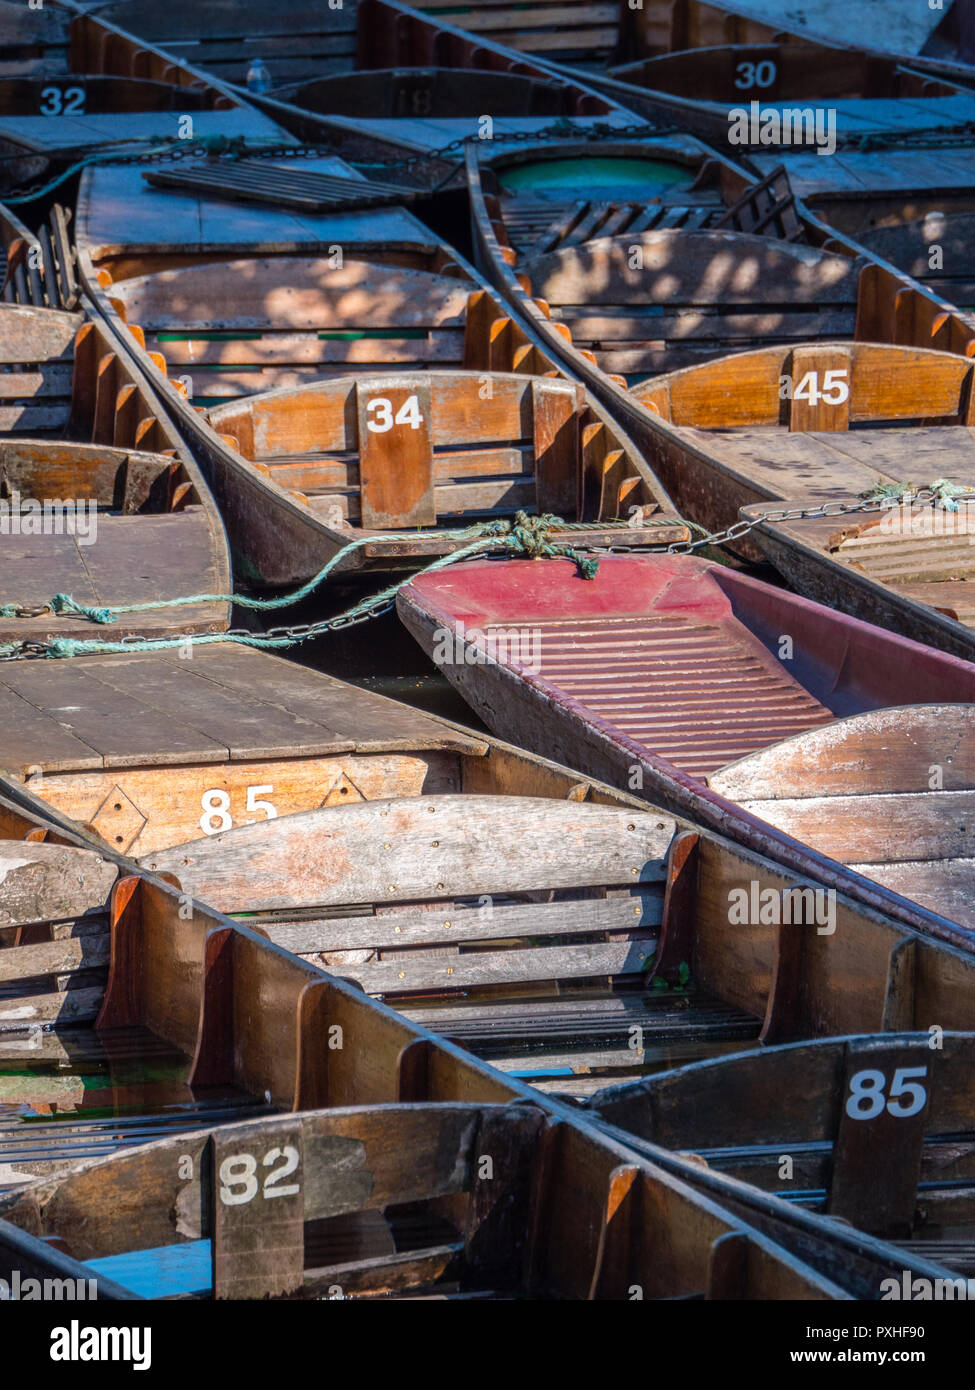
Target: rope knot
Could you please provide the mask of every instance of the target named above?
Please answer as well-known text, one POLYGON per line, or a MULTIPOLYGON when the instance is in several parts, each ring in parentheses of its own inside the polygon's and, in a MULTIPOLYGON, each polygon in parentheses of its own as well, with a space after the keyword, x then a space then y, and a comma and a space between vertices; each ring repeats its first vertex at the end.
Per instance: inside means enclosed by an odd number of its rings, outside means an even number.
POLYGON ((55 594, 51 600, 49 606, 52 612, 56 615, 71 613, 86 617, 99 624, 106 625, 114 623, 116 619, 111 609, 107 608, 99 608, 80 604, 69 595, 63 594, 55 594))
POLYGON ((594 579, 598 571, 598 560, 583 555, 576 549, 568 545, 556 543, 551 539, 551 533, 565 527, 564 519, 551 514, 531 516, 523 511, 518 511, 507 542, 508 548, 520 553, 533 560, 557 557, 569 558, 574 561, 582 578, 588 580, 594 579))

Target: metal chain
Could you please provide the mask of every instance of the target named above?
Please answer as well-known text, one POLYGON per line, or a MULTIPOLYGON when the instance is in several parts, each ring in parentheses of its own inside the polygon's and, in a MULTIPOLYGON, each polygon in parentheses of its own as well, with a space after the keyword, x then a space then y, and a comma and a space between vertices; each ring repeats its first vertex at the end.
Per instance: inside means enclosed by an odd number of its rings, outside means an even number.
MULTIPOLYGON (((98 158, 98 151, 110 151, 114 143, 126 148, 137 141, 106 142, 89 153, 88 162, 125 165, 129 164, 144 165, 195 158, 220 157, 259 159, 281 159, 323 157, 341 157, 341 149, 335 145, 294 143, 250 146, 245 137, 240 137, 238 146, 215 152, 207 140, 173 141, 158 135, 144 138, 156 148, 98 158)), ((602 122, 589 126, 575 126, 568 117, 561 120, 536 132, 526 131, 503 133, 482 142, 474 134, 458 137, 445 145, 400 158, 384 160, 357 160, 349 157, 348 163, 364 168, 409 168, 415 165, 443 159, 474 141, 487 144, 527 143, 575 137, 587 142, 623 138, 630 140, 680 133, 676 124, 658 125, 649 122, 642 125, 614 127, 602 122)), ((45 152, 49 160, 77 152, 76 146, 45 152)), ((8 191, 6 197, 24 199, 32 190, 27 186, 8 191)), ((0 156, 0 161, 18 156, 0 156)))
MULTIPOLYGON (((665 548, 668 554, 689 554, 707 546, 718 546, 741 538, 762 524, 882 511, 890 501, 944 505, 944 495, 930 488, 912 490, 908 487, 901 493, 891 492, 880 496, 872 493, 851 502, 835 499, 814 507, 796 507, 772 509, 749 519, 740 520, 724 530, 705 534, 696 540, 672 543, 665 548)), ((395 594, 384 591, 370 604, 368 600, 344 614, 313 623, 278 626, 261 631, 244 628, 231 628, 213 637, 214 641, 238 641, 253 645, 289 645, 377 619, 394 610, 396 605, 395 594)), ((0 656, 0 662, 50 655, 49 644, 28 638, 17 645, 16 649, 0 656)), ((575 550, 606 554, 653 551, 654 546, 586 543, 581 537, 575 550)), ((148 640, 143 635, 128 635, 118 639, 118 645, 139 648, 148 640)), ((666 518, 658 518, 657 525, 669 524, 666 518)))
POLYGON ((740 539, 762 524, 848 515, 854 513, 881 511, 890 500, 919 502, 925 504, 940 501, 939 494, 930 489, 920 489, 915 492, 907 491, 898 496, 878 497, 872 494, 854 502, 833 500, 816 507, 800 507, 773 509, 750 519, 740 520, 724 530, 711 533, 696 540, 670 544, 667 553, 686 554, 707 546, 716 546, 740 539))

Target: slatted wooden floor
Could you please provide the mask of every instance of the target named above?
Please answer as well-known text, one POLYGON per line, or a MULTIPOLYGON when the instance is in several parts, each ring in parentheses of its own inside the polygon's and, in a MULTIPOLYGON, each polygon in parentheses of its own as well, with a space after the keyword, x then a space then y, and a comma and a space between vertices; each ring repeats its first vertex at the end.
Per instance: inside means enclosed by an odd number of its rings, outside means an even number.
MULTIPOLYGON (((396 208, 337 214, 299 214, 266 207, 238 205, 215 199, 148 188, 138 166, 104 166, 86 171, 79 191, 76 236, 98 262, 106 256, 151 251, 156 254, 232 250, 244 255, 248 248, 263 252, 278 250, 311 252, 320 256, 334 245, 437 249, 437 239, 406 210, 396 208)), ((350 166, 340 159, 289 159, 288 168, 356 177, 350 166)))
POLYGON ((245 646, 221 643, 194 648, 192 659, 180 659, 178 650, 117 656, 80 657, 67 661, 5 663, 0 669, 0 768, 24 777, 32 767, 48 772, 90 769, 335 754, 377 748, 475 748, 479 745, 415 710, 245 646))

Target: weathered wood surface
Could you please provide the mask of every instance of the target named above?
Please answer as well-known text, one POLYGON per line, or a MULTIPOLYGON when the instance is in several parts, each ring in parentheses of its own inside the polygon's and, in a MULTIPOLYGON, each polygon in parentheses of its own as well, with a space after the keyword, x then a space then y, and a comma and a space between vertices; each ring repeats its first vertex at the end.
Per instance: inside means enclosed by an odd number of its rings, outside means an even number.
MULTIPOLYGON (((148 189, 137 166, 101 166, 85 171, 79 192, 76 237, 97 261, 124 251, 133 254, 149 251, 158 254, 168 248, 175 255, 213 250, 266 252, 279 249, 320 254, 323 246, 435 247, 436 239, 410 212, 398 209, 357 213, 299 214, 260 207, 232 206, 221 200, 148 189)), ((354 171, 341 159, 297 159, 288 161, 289 167, 350 177, 354 171)))
POLYGON ((662 910, 658 887, 674 822, 623 809, 526 797, 468 795, 348 804, 225 833, 142 859, 145 868, 176 875, 184 888, 223 910, 255 912, 271 939, 359 983, 371 994, 384 995, 494 987, 535 981, 637 976, 647 968, 662 910), (322 918, 329 907, 355 904, 373 909, 369 916, 322 918), (508 906, 505 899, 526 895, 558 900, 508 906), (294 911, 305 912, 303 921, 287 921, 294 911))
MULTIPOLYGON (((116 888, 113 911, 111 980, 101 1016, 102 1029, 147 1025, 175 1046, 196 1051, 193 1072, 196 1084, 236 1084, 298 1109, 324 1104, 499 1100, 532 1095, 527 1089, 425 1032, 258 936, 197 905, 186 915, 176 889, 130 880, 116 888), (339 1049, 323 1046, 323 1038, 338 1026, 345 1040, 339 1049)), ((914 953, 911 992, 898 985, 901 1015, 934 1007, 949 1029, 965 1009, 968 957, 917 936, 905 938, 899 929, 841 901, 837 909, 839 929, 830 950, 806 949, 809 1015, 792 1016, 793 1027, 828 1030, 846 1012, 870 1010, 885 979, 883 966, 907 946, 914 953)), ((694 975, 711 973, 725 996, 749 984, 754 998, 770 990, 769 1010, 783 978, 776 961, 775 932, 763 927, 728 932, 726 888, 736 881, 776 882, 776 875, 760 859, 735 851, 721 841, 704 840, 701 847, 701 896, 687 962, 694 975)), ((173 1205, 172 1162, 167 1160, 167 1211, 191 1222, 195 1198, 173 1205)), ((563 1201, 591 1232, 591 1215, 582 1189, 575 1186, 563 1201)), ((560 1250, 568 1236, 559 1203, 541 1229, 553 1229, 560 1250)), ((585 1288, 607 1291, 605 1254, 585 1288)), ((695 1173, 660 1151, 665 1167, 681 1181, 695 1173)), ((4 1026, 36 1022, 46 1001, 38 998, 36 1006, 4 1026)), ((880 1251, 859 1245, 857 1259, 872 1261, 874 1276, 880 1251)), ((138 1242, 141 1227, 128 1222, 129 1235, 138 1242)), ((209 1171, 194 1158, 192 1175, 209 1171)), ((751 1205, 769 1221, 771 1208, 751 1205)), ((654 1277, 672 1279, 672 1265, 654 1277)), ((38 1213, 28 1193, 27 1211, 38 1213)), ((30 1214, 27 1229, 38 1230, 30 1214)))
MULTIPOLYGON (((21 148, 25 154, 57 155, 66 150, 82 158, 94 148, 119 140, 120 116, 124 116, 124 136, 133 141, 156 139, 175 143, 182 138, 187 114, 193 121, 194 138, 203 139, 223 135, 230 138, 240 135, 252 140, 265 140, 280 134, 279 127, 260 112, 243 107, 230 111, 200 110, 192 95, 185 101, 179 96, 182 89, 174 87, 168 109, 142 111, 122 106, 120 110, 91 110, 82 115, 69 115, 5 114, 0 119, 0 139, 6 148, 21 148)), ((69 79, 62 85, 69 89, 74 85, 69 79)))
MULTIPOLYGON (((18 441, 0 441, 0 485, 5 486, 11 510, 3 519, 6 566, 0 588, 0 601, 33 609, 48 602, 55 593, 68 594, 80 604, 107 607, 219 592, 227 571, 223 535, 217 535, 207 508, 169 511, 180 468, 168 457, 94 446, 18 441), (43 520, 29 508, 48 509, 43 520)), ((203 602, 194 605, 122 615, 110 630, 113 641, 131 633, 161 636, 173 632, 220 631, 227 625, 227 603, 203 602)), ((48 614, 1 620, 0 635, 4 640, 44 639, 52 636, 95 637, 100 632, 81 616, 48 614)))
MULTIPOLYGON (((0 358, 15 369, 0 374, 0 428, 7 437, 0 439, 0 487, 5 505, 1 522, 9 564, 3 580, 3 601, 34 609, 59 592, 99 607, 200 593, 227 594, 230 588, 230 567, 223 527, 203 478, 133 362, 97 322, 53 309, 4 304, 0 306, 0 358), (56 438, 27 438, 38 433, 56 438)), ((230 604, 213 601, 183 609, 127 616, 114 630, 116 638, 132 632, 219 631, 228 625, 230 604)), ((83 619, 42 614, 38 617, 2 619, 4 639, 42 639, 50 635, 95 636, 83 619)))
MULTIPOLYGON (((597 465, 588 428, 604 425, 579 387, 569 382, 540 380, 512 373, 480 373, 436 373, 341 377, 304 387, 279 390, 219 406, 208 412, 208 424, 249 463, 266 466, 277 483, 302 481, 309 503, 325 517, 336 512, 342 523, 376 530, 463 523, 485 517, 509 516, 522 508, 555 510, 567 520, 584 519, 588 505, 582 480, 597 465)), ((668 511, 667 499, 635 450, 621 450, 592 520, 611 522, 629 515, 632 506, 668 511)))
POLYGON ((620 1144, 534 1108, 466 1105, 339 1109, 261 1121, 156 1144, 116 1158, 89 1163, 62 1179, 48 1180, 2 1201, 3 1217, 33 1235, 57 1235, 75 1255, 90 1259, 213 1236, 212 1297, 301 1294, 341 1287, 343 1296, 406 1293, 445 1272, 454 1286, 495 1296, 548 1296, 587 1300, 625 1297, 635 1281, 646 1298, 690 1296, 844 1298, 841 1289, 647 1161, 631 1158, 620 1144), (317 1265, 306 1273, 306 1223, 386 1210, 386 1256, 351 1260, 340 1236, 325 1240, 317 1265), (392 1256, 392 1212, 407 1204, 427 1217, 427 1245, 408 1259, 392 1256), (273 1154, 269 1162, 294 1180, 274 1179, 286 1199, 269 1207, 270 1178, 256 1204, 239 1202, 237 1173, 273 1154), (714 1280, 714 1249, 731 1235, 747 1247, 743 1284, 720 1289, 714 1280), (453 1240, 445 1247, 443 1231, 453 1226, 453 1240), (430 1217, 440 1207, 439 1232, 430 1217), (542 1173, 542 1154, 553 1164, 542 1173))
POLYGON ((975 1146, 961 1138, 971 1130, 974 1038, 969 1034, 893 1033, 791 1045, 717 1059, 596 1093, 585 1103, 610 1123, 660 1144, 693 1152, 724 1170, 770 1191, 818 1190, 825 1208, 864 1229, 900 1238, 927 1230, 937 1240, 940 1208, 951 1198, 956 1218, 964 1222, 961 1193, 950 1189, 971 1184, 975 1146), (885 1154, 886 1181, 877 1183, 876 1154, 881 1145, 885 1154), (791 1170, 784 1175, 780 1155, 795 1151, 791 1170), (880 1086, 883 1102, 870 1098, 870 1088, 880 1086))
POLYGON ((484 745, 402 705, 248 648, 218 644, 194 649, 191 660, 182 660, 178 651, 74 659, 64 663, 7 665, 0 687, 0 708, 5 740, 0 736, 0 766, 27 782, 57 809, 94 829, 120 852, 145 853, 235 823, 352 800, 458 789, 458 753, 484 753, 484 745))
MULTIPOLYGON (((653 414, 668 464, 655 460, 667 483, 671 464, 682 455, 685 477, 694 479, 683 499, 692 517, 723 527, 744 503, 748 519, 760 518, 768 508, 754 504, 778 499, 814 506, 830 500, 852 503, 878 485, 913 483, 920 488, 942 477, 965 488, 975 483, 969 415, 973 366, 967 356, 924 348, 854 342, 848 345, 764 349, 681 371, 638 386, 633 393, 653 414), (799 397, 783 398, 782 379, 790 380, 799 397), (706 517, 700 510, 702 498, 708 498, 706 517)), ((963 583, 969 567, 967 502, 963 496, 959 510, 888 507, 848 518, 813 518, 761 524, 750 539, 803 593, 968 658, 973 652, 970 624, 975 616, 963 583)))
POLYGON ((177 873, 185 888, 222 910, 289 909, 305 905, 373 904, 603 884, 634 885, 659 878, 674 823, 620 809, 529 797, 447 796, 358 803, 280 819, 267 826, 240 827, 144 860, 147 869, 177 873))
POLYGON ((0 840, 0 928, 63 920, 81 916, 89 910, 105 907, 118 873, 116 865, 88 851, 63 845, 0 840))
POLYGON ((882 709, 842 720, 775 745, 719 770, 708 783, 732 799, 769 801, 787 796, 828 797, 835 794, 871 795, 895 793, 926 793, 934 779, 947 792, 970 789, 975 775, 975 708, 967 703, 882 709))
POLYGON ((754 813, 826 854, 970 927, 975 922, 970 895, 975 879, 972 868, 975 846, 969 829, 973 779, 970 737, 975 711, 969 704, 884 710, 841 721, 765 750, 711 777, 710 785, 754 813))

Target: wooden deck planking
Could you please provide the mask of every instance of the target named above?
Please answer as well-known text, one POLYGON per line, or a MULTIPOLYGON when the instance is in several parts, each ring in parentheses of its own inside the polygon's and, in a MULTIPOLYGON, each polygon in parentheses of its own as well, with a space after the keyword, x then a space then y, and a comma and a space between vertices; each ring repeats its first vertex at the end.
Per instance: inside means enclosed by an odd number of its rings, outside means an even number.
POLYGON ((128 656, 77 657, 70 661, 5 665, 0 676, 0 766, 24 776, 32 766, 50 771, 148 764, 163 765, 287 756, 299 757, 376 749, 481 749, 484 745, 446 729, 434 719, 382 697, 251 649, 224 643, 195 649, 192 660, 180 660, 177 650, 128 656))
MULTIPOLYGON (((108 252, 142 249, 158 254, 225 249, 239 251, 306 250, 320 254, 335 243, 348 254, 352 245, 425 247, 436 250, 436 241, 422 223, 405 210, 392 208, 355 213, 301 215, 148 188, 137 166, 101 166, 85 171, 79 192, 76 236, 98 262, 108 252)), ((295 168, 354 176, 354 172, 342 160, 294 160, 295 168)))
POLYGON ((9 142, 40 153, 67 150, 82 151, 121 139, 136 141, 157 137, 175 142, 181 138, 181 124, 187 115, 192 121, 194 140, 218 135, 245 136, 249 140, 269 140, 287 142, 289 138, 278 125, 253 108, 241 107, 234 110, 190 110, 184 113, 177 108, 172 110, 57 116, 0 116, 0 142, 9 142))

